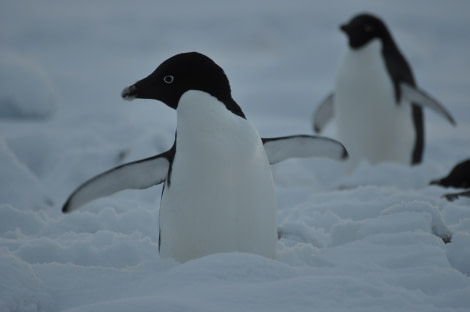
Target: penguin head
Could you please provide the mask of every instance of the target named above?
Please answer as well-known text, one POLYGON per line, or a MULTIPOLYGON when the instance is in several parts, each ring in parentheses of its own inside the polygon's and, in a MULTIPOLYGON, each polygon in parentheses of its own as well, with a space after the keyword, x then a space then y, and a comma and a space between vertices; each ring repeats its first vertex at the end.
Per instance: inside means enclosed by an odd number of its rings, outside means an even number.
POLYGON ((367 13, 363 13, 358 15, 354 17, 347 23, 340 26, 340 30, 344 32, 348 37, 349 42, 349 46, 353 49, 358 49, 366 45, 374 39, 379 39, 384 43, 391 38, 388 30, 384 22, 377 17, 367 13))
POLYGON ((222 102, 229 106, 234 104, 239 108, 233 100, 231 96, 231 91, 229 82, 222 68, 205 55, 195 52, 190 52, 176 55, 168 59, 158 66, 156 70, 147 77, 124 89, 120 95, 127 100, 132 100, 136 98, 145 99, 152 99, 160 101, 172 108, 177 109, 179 100, 184 93, 190 90, 199 90, 210 94, 222 102))

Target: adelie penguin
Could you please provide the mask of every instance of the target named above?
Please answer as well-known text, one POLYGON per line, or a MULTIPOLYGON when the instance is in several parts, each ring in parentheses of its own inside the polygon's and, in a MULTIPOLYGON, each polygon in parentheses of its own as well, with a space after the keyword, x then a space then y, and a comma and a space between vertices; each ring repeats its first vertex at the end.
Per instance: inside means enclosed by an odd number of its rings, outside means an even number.
POLYGON ((469 189, 469 190, 461 192, 453 193, 448 193, 443 195, 446 199, 452 201, 459 198, 461 196, 470 197, 470 158, 466 160, 461 162, 454 166, 454 168, 450 171, 448 175, 442 178, 430 181, 430 185, 436 185, 448 188, 448 187, 469 189))
POLYGON ((321 132, 329 121, 335 116, 338 140, 343 143, 348 150, 350 157, 346 165, 350 172, 364 159, 373 164, 384 162, 394 162, 409 165, 415 165, 422 162, 425 139, 425 131, 423 115, 423 107, 428 107, 447 119, 451 124, 455 125, 455 121, 448 111, 436 100, 418 87, 413 76, 411 68, 399 49, 387 27, 381 19, 370 14, 361 14, 354 17, 347 23, 339 27, 347 35, 348 47, 338 71, 334 91, 326 97, 316 109, 313 116, 313 127, 315 132, 321 132))
POLYGON ((182 262, 195 258, 219 252, 246 252, 274 258, 276 253, 277 230, 275 193, 270 165, 291 157, 307 157, 318 156, 341 160, 348 156, 343 144, 330 139, 304 135, 262 139, 232 97, 229 82, 223 70, 209 58, 199 53, 194 52, 175 55, 162 63, 152 74, 121 91, 125 100, 132 100, 136 98, 158 100, 177 111, 177 127, 173 146, 166 152, 149 158, 122 165, 101 174, 87 181, 71 194, 63 207, 63 212, 70 212, 95 199, 126 189, 141 189, 164 183, 159 214, 160 227, 159 248, 161 257, 170 257, 182 262))

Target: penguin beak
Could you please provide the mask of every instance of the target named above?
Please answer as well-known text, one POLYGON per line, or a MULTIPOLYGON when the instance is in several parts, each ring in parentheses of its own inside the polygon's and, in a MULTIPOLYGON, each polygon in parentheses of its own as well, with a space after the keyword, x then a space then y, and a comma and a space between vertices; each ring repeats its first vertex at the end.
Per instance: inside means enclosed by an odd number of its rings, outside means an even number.
POLYGON ((126 100, 129 101, 130 101, 134 100, 137 96, 137 89, 135 84, 128 87, 124 88, 122 92, 121 93, 121 97, 126 100))
POLYGON ((343 25, 339 25, 341 26, 339 27, 341 31, 346 32, 344 33, 348 34, 348 30, 349 30, 348 24, 341 24, 343 25))
POLYGON ((142 99, 159 99, 158 94, 158 88, 154 86, 155 82, 154 75, 152 74, 147 77, 143 79, 138 81, 132 85, 123 89, 121 93, 122 98, 126 100, 131 101, 137 98, 142 99))

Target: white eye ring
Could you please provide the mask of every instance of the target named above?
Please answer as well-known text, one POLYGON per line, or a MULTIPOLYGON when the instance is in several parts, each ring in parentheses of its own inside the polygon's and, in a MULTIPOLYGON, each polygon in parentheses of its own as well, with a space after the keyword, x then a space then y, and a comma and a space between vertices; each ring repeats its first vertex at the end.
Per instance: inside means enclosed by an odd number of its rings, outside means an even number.
POLYGON ((171 84, 174 80, 174 76, 170 75, 167 75, 163 77, 163 81, 167 84, 171 84))

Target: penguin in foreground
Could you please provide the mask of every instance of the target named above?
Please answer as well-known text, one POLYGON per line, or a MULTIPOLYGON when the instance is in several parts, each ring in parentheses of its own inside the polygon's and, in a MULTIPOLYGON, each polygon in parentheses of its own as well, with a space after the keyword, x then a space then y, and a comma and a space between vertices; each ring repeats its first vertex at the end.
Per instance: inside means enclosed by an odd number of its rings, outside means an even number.
MULTIPOLYGON (((450 187, 457 188, 465 188, 470 189, 470 158, 455 165, 448 175, 442 178, 434 180, 429 183, 432 185, 436 185, 441 186, 446 188, 450 187)), ((444 194, 443 196, 448 200, 452 201, 459 198, 461 196, 470 197, 470 190, 461 192, 444 194)))
POLYGON ((372 164, 383 162, 395 162, 413 166, 422 162, 425 137, 422 107, 428 107, 447 119, 451 124, 456 125, 453 117, 439 102, 417 87, 410 66, 400 51, 387 27, 382 20, 370 14, 360 14, 351 19, 348 23, 339 27, 348 36, 349 48, 346 52, 337 74, 334 92, 328 95, 316 109, 313 116, 313 127, 315 132, 320 133, 332 118, 336 118, 338 140, 342 142, 348 150, 350 156, 347 165, 349 172, 353 170, 361 160, 365 159, 372 164))
POLYGON ((87 181, 71 194, 61 210, 66 214, 93 200, 126 189, 142 189, 164 183, 159 214, 160 224, 159 249, 161 256, 173 258, 180 262, 219 252, 246 252, 274 258, 276 253, 277 225, 275 193, 270 165, 291 157, 311 157, 316 156, 342 160, 348 156, 343 144, 331 139, 304 135, 270 138, 260 138, 258 132, 246 118, 242 110, 232 97, 229 82, 223 70, 209 58, 196 52, 175 55, 164 62, 151 75, 122 90, 122 97, 128 101, 136 98, 158 100, 177 111, 177 127, 173 146, 167 151, 156 156, 122 165, 101 174, 87 181))

